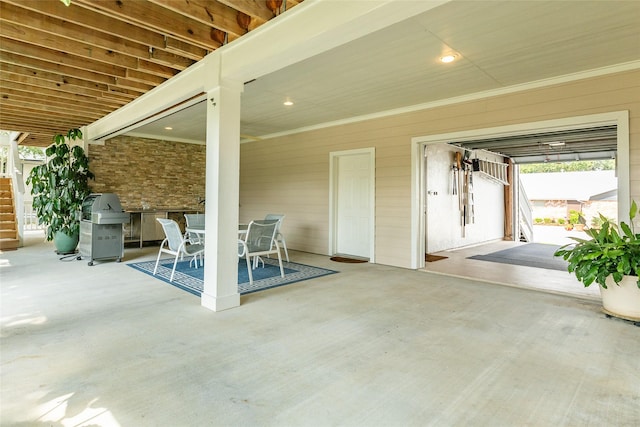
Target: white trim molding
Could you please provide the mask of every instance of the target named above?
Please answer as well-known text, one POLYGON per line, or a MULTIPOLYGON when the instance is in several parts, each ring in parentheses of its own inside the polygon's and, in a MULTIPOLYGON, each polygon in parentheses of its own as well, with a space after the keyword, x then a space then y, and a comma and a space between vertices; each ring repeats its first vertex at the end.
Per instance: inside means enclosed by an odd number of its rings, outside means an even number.
POLYGON ((619 221, 628 221, 628 215, 630 203, 629 128, 629 114, 627 110, 525 123, 510 125, 415 137, 411 139, 411 269, 424 268, 424 237, 426 232, 421 208, 424 204, 424 192, 421 185, 424 174, 422 158, 424 145, 449 142, 453 140, 461 142, 475 140, 547 132, 612 125, 617 125, 617 167, 618 189, 618 215, 619 221))

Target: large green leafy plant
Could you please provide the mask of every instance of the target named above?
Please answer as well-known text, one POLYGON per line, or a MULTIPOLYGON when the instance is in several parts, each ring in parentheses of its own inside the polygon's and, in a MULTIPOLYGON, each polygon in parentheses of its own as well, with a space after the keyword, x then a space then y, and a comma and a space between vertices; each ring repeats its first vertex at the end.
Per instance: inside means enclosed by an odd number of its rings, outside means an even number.
POLYGON ((70 129, 66 135, 59 134, 54 136, 52 145, 46 149, 47 162, 32 169, 26 181, 32 186, 33 206, 40 224, 46 224, 46 240, 52 240, 57 231, 71 236, 79 233, 79 225, 78 212, 81 208, 83 199, 90 194, 89 179, 94 179, 94 174, 89 171, 89 159, 84 150, 81 146, 71 146, 67 143, 82 138, 82 132, 78 129, 70 129))
MULTIPOLYGON (((611 275, 617 285, 624 276, 640 276, 640 271, 640 234, 635 233, 633 221, 638 212, 638 206, 633 200, 629 214, 630 220, 630 226, 622 221, 619 226, 600 214, 602 225, 600 229, 591 228, 585 232, 592 238, 590 240, 573 237, 571 238, 578 243, 571 243, 563 246, 555 252, 555 256, 560 256, 568 262, 568 271, 574 273, 577 278, 587 287, 595 282, 606 289, 605 279, 611 275)), ((640 289, 640 277, 638 277, 637 285, 640 289)))

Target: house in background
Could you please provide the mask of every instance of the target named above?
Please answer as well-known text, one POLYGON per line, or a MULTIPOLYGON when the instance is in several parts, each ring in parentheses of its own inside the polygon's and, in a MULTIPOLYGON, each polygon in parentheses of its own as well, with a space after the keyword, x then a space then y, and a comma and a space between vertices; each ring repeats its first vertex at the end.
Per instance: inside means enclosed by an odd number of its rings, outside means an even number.
POLYGON ((592 219, 600 213, 609 218, 617 219, 617 179, 613 170, 603 171, 565 172, 520 174, 520 179, 533 208, 532 213, 533 218, 548 218, 554 221, 561 218, 568 219, 572 210, 580 212, 585 219, 587 226, 591 224, 592 219))

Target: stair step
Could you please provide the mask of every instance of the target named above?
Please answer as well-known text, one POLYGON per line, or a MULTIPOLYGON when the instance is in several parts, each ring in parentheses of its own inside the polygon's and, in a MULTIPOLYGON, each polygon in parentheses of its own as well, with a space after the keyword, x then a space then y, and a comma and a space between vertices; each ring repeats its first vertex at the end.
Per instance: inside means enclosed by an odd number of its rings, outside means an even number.
POLYGON ((19 240, 15 238, 0 238, 0 250, 16 250, 19 246, 19 240))
POLYGON ((0 213, 0 222, 9 221, 15 222, 15 217, 13 212, 9 213, 0 213))
POLYGON ((17 237, 17 233, 16 230, 0 230, 0 239, 14 239, 17 237))
POLYGON ((14 213, 13 206, 14 205, 5 206, 7 205, 0 205, 0 213, 12 214, 14 213))
POLYGON ((14 233, 17 229, 16 222, 14 221, 0 221, 0 231, 14 231, 14 233))

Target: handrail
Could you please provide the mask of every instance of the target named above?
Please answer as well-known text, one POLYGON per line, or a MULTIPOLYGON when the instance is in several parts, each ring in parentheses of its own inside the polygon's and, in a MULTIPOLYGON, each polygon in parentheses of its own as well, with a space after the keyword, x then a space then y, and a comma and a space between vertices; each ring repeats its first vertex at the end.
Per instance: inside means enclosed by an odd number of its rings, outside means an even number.
POLYGON ((533 237, 533 221, 532 214, 533 208, 529 200, 521 180, 518 180, 519 184, 519 204, 518 202, 519 210, 519 220, 521 233, 523 234, 527 241, 531 241, 533 237))
POLYGON ((25 184, 23 175, 22 171, 18 167, 21 163, 18 150, 16 141, 12 141, 11 144, 10 154, 11 160, 11 166, 13 170, 13 176, 17 192, 22 196, 25 192, 25 184))
POLYGON ((6 145, 3 143, 0 147, 0 177, 7 178, 11 177, 12 165, 10 161, 11 157, 9 153, 11 149, 10 145, 6 145))

